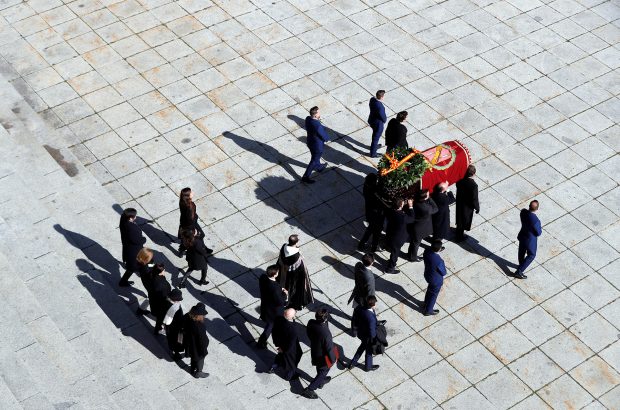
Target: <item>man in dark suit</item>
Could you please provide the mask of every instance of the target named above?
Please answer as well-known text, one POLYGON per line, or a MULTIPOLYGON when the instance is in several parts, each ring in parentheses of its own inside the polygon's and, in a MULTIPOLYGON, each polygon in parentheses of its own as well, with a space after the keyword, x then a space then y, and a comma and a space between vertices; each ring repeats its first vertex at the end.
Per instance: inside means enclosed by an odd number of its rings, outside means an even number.
MULTIPOLYGON (((438 212, 432 215, 433 229, 433 239, 441 241, 447 238, 450 226, 450 212, 449 208, 450 204, 454 203, 455 199, 452 193, 448 189, 448 181, 438 183, 433 191, 432 198, 438 208, 438 212)), ((444 250, 443 245, 441 250, 444 250)))
POLYGON ((443 283, 443 278, 446 274, 446 270, 444 262, 438 253, 441 248, 441 241, 433 241, 430 248, 425 250, 423 256, 425 269, 424 270, 424 277, 428 285, 422 309, 424 316, 438 315, 439 309, 433 309, 443 283))
POLYGON ((302 178, 302 182, 307 183, 314 183, 315 181, 309 178, 311 174, 315 169, 318 173, 325 169, 326 165, 320 163, 324 147, 325 142, 329 141, 329 137, 324 127, 320 121, 320 112, 318 107, 316 105, 310 109, 309 113, 310 115, 305 118, 305 126, 307 133, 307 145, 311 154, 311 160, 302 178))
POLYGON ((407 225, 414 221, 413 204, 413 199, 407 199, 407 208, 404 209, 404 199, 395 199, 393 205, 393 209, 389 211, 387 217, 386 240, 388 249, 390 252, 390 257, 384 271, 386 273, 400 273, 395 268, 397 264, 399 254, 402 246, 406 241, 408 237, 407 230, 407 225))
POLYGON ((375 295, 375 277, 371 269, 371 267, 374 262, 374 256, 371 254, 366 254, 362 257, 362 261, 357 263, 355 266, 355 270, 354 275, 355 285, 351 295, 347 303, 354 302, 354 309, 357 305, 361 305, 365 304, 368 296, 375 295))
POLYGON ((300 345, 299 338, 295 330, 294 321, 296 312, 295 309, 289 308, 284 311, 284 316, 279 316, 275 319, 272 337, 273 342, 276 347, 278 353, 269 373, 273 373, 277 367, 282 367, 285 372, 285 379, 288 381, 298 378, 297 369, 298 364, 302 356, 303 352, 300 345))
POLYGON ((407 135, 407 129, 403 123, 406 119, 408 115, 407 111, 402 111, 397 114, 395 118, 391 119, 388 123, 385 133, 386 149, 388 153, 395 148, 408 148, 407 135))
POLYGON ((476 167, 470 164, 463 179, 459 180, 456 184, 457 191, 456 196, 456 241, 460 242, 466 239, 465 230, 470 231, 474 212, 479 213, 480 209, 478 198, 478 187, 473 178, 476 173, 476 167))
POLYGON ((328 383, 332 379, 328 374, 331 367, 337 360, 334 350, 334 346, 331 333, 328 326, 329 314, 327 308, 320 308, 315 314, 315 319, 308 320, 307 329, 307 334, 310 341, 311 353, 311 363, 316 367, 317 375, 302 393, 302 396, 312 399, 317 399, 318 397, 314 390, 322 388, 324 384, 328 383))
POLYGON ((385 219, 384 205, 377 195, 377 173, 369 173, 365 179, 363 189, 363 193, 365 204, 365 214, 368 225, 358 245, 358 250, 365 251, 367 242, 372 236, 371 250, 374 254, 377 250, 383 228, 385 219))
POLYGON ((375 370, 379 368, 379 365, 373 365, 372 346, 373 342, 376 337, 377 318, 374 309, 377 300, 375 296, 369 296, 365 305, 358 305, 355 310, 353 315, 353 319, 356 324, 358 331, 358 337, 361 341, 361 343, 349 364, 348 368, 351 369, 355 366, 363 353, 365 353, 365 369, 367 372, 375 370))
POLYGON ((413 222, 407 227, 410 235, 410 243, 408 251, 408 261, 417 262, 421 261, 418 255, 419 247, 423 239, 429 236, 433 233, 432 220, 432 215, 436 213, 438 210, 437 206, 433 200, 429 198, 429 194, 428 190, 424 189, 417 193, 416 201, 413 206, 413 211, 415 218, 413 222))
POLYGON ((260 310, 260 317, 266 324, 264 329, 257 342, 257 347, 261 349, 267 348, 267 341, 272 332, 276 317, 282 315, 286 300, 287 290, 282 287, 276 279, 280 268, 276 265, 271 265, 266 269, 266 273, 259 278, 259 285, 261 301, 260 310))
POLYGON ((121 278, 118 286, 125 287, 131 286, 134 282, 129 280, 132 274, 139 271, 139 267, 136 258, 139 252, 142 248, 147 239, 142 236, 142 231, 136 222, 137 216, 137 211, 133 208, 128 208, 123 211, 120 220, 119 227, 122 245, 122 258, 125 263, 126 271, 121 278))
POLYGON ((517 237, 519 242, 518 255, 519 266, 513 275, 519 279, 525 279, 528 277, 524 273, 527 268, 535 258, 537 249, 537 238, 542 234, 542 230, 540 220, 535 214, 539 207, 539 202, 536 200, 532 200, 529 205, 529 209, 522 209, 520 213, 521 227, 517 237))
POLYGON ((377 150, 379 146, 378 142, 383 132, 384 125, 387 120, 385 109, 382 101, 385 95, 385 90, 377 90, 375 97, 370 98, 369 105, 370 111, 368 119, 368 123, 372 129, 372 137, 370 151, 370 156, 373 158, 377 157, 377 150))

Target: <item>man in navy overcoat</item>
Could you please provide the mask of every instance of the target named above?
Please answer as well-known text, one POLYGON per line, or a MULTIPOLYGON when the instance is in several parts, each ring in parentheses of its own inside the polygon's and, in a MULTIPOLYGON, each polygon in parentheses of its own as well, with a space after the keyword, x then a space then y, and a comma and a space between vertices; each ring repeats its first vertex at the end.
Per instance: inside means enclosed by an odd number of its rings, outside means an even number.
POLYGON ((540 220, 535 214, 539 207, 539 204, 537 200, 532 200, 529 205, 529 209, 522 209, 520 213, 521 224, 521 228, 518 234, 517 238, 519 242, 518 255, 519 266, 513 275, 519 279, 525 279, 528 277, 523 273, 535 258, 537 247, 537 237, 541 235, 542 231, 540 220))
POLYGON ((357 336, 361 342, 348 367, 351 370, 357 363, 363 352, 365 355, 365 372, 373 371, 379 368, 379 365, 373 365, 372 345, 377 334, 376 332, 377 322, 376 314, 374 310, 377 300, 374 295, 369 295, 366 300, 366 304, 358 305, 355 309, 353 315, 353 320, 357 327, 357 336))
POLYGON ((318 106, 315 106, 310 109, 310 115, 305 118, 305 126, 307 133, 307 145, 311 153, 311 160, 302 178, 302 182, 309 183, 313 183, 316 182, 309 177, 314 170, 320 172, 325 169, 326 165, 320 162, 324 147, 325 142, 329 141, 329 137, 324 127, 320 121, 320 114, 318 106))
POLYGON ((384 106, 382 102, 385 94, 385 90, 380 90, 376 92, 376 96, 371 98, 369 102, 370 113, 368 118, 368 122, 372 129, 372 137, 370 151, 370 156, 374 158, 377 156, 378 143, 383 131, 385 123, 387 119, 384 106))
POLYGON ((423 306, 422 307, 422 311, 425 316, 435 315, 438 314, 439 310, 434 308, 435 303, 439 294, 441 288, 443 284, 443 278, 446 274, 446 268, 444 262, 438 253, 441 249, 442 245, 440 240, 434 240, 431 245, 431 247, 426 249, 423 254, 424 266, 424 277, 428 285, 423 306))

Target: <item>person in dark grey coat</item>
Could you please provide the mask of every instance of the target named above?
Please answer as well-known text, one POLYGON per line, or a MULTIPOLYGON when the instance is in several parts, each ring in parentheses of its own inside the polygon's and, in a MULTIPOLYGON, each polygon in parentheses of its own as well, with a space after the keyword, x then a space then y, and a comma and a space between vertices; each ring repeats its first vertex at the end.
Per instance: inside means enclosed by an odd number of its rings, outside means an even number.
POLYGON ((210 282, 206 280, 208 268, 207 258, 210 254, 201 237, 196 235, 196 231, 192 229, 182 231, 184 245, 187 250, 186 259, 188 267, 182 278, 182 279, 178 286, 180 288, 185 288, 187 279, 193 270, 200 270, 201 274, 200 285, 206 285, 210 282))
POLYGON ((266 269, 266 273, 259 278, 259 284, 261 304, 260 305, 260 317, 265 323, 265 327, 257 342, 257 347, 263 349, 267 348, 267 341, 272 333, 275 319, 283 314, 283 310, 286 304, 288 291, 282 287, 277 279, 279 271, 279 266, 275 265, 271 265, 266 269))
POLYGON ((146 241, 146 238, 143 237, 141 228, 136 224, 137 212, 134 208, 126 208, 123 212, 120 218, 119 227, 122 245, 122 258, 126 268, 126 271, 119 281, 119 286, 123 287, 127 287, 135 283, 129 280, 132 274, 139 271, 139 266, 136 258, 146 241))
POLYGON ((404 199, 395 199, 393 205, 393 209, 388 212, 387 217, 386 240, 387 246, 390 253, 390 257, 384 271, 386 273, 399 273, 399 271, 395 270, 401 248, 406 241, 408 236, 407 231, 407 225, 414 221, 413 202, 412 198, 407 200, 407 207, 404 208, 404 199))
MULTIPOLYGON (((433 191, 432 198, 438 208, 438 212, 432 215, 433 225, 433 239, 441 241, 448 237, 450 225, 450 211, 449 206, 456 201, 451 192, 447 190, 448 186, 448 181, 438 184, 433 191)), ((441 251, 445 248, 442 246, 441 251)))
POLYGON ((371 267, 374 262, 374 258, 372 254, 367 254, 362 257, 362 261, 357 263, 355 266, 355 285, 348 302, 349 303, 353 301, 353 309, 358 305, 365 305, 368 296, 375 294, 375 277, 371 269, 371 267))
POLYGON ((408 115, 407 111, 402 111, 397 114, 395 118, 391 119, 388 123, 385 133, 386 149, 388 153, 395 148, 408 148, 407 135, 407 128, 403 123, 406 119, 408 115))
POLYGON ((318 397, 314 390, 322 388, 324 384, 328 383, 332 378, 327 374, 337 359, 334 349, 334 345, 331 332, 330 332, 328 323, 329 315, 327 308, 320 308, 315 314, 315 319, 308 320, 307 329, 307 334, 310 341, 311 353, 311 362, 316 368, 317 372, 316 376, 302 393, 302 396, 312 399, 317 399, 318 397))
POLYGON ((456 241, 459 242, 464 240, 467 238, 463 231, 469 231, 471 228, 474 211, 479 214, 480 208, 478 197, 478 187, 473 178, 476 173, 476 169, 474 165, 470 165, 467 169, 466 173, 463 179, 459 180, 456 184, 456 241))
POLYGON ((418 255, 419 247, 423 239, 430 236, 433 232, 432 217, 438 210, 437 206, 433 200, 429 198, 429 194, 428 190, 424 189, 418 192, 416 200, 413 206, 413 210, 415 217, 414 221, 407 227, 410 235, 410 243, 408 251, 408 259, 413 262, 418 262, 422 260, 418 255))

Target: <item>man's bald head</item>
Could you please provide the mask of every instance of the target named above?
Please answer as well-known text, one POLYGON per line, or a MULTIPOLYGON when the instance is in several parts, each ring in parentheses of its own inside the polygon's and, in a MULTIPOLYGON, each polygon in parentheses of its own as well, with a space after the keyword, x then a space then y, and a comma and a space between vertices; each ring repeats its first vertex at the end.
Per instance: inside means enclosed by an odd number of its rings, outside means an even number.
POLYGON ((292 320, 295 316, 296 312, 296 310, 292 308, 287 308, 289 309, 285 309, 284 314, 284 318, 288 320, 292 320))

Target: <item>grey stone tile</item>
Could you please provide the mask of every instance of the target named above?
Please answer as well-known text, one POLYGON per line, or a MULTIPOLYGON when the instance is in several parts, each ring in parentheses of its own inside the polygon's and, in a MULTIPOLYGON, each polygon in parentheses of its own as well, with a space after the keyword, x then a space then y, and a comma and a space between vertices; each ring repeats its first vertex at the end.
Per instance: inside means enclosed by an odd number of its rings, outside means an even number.
POLYGON ((465 345, 474 340, 472 336, 467 333, 453 318, 448 317, 435 323, 428 328, 419 333, 429 342, 434 349, 444 356, 447 356, 454 353, 459 350, 465 345))
POLYGON ((102 162, 106 168, 114 177, 119 178, 135 171, 145 166, 144 162, 137 156, 135 152, 130 149, 125 150, 106 158, 102 162))
POLYGON ((508 366, 514 373, 527 383, 530 388, 537 390, 563 374, 563 370, 559 367, 537 348, 530 352, 508 366))
POLYGON ((171 156, 152 165, 151 168, 164 182, 171 183, 182 178, 189 176, 196 172, 196 168, 180 154, 176 154, 171 156))
POLYGON ((620 383, 620 374, 616 371, 600 358, 595 356, 587 360, 572 370, 571 370, 570 374, 574 379, 588 390, 594 397, 598 397, 615 387, 620 383))
POLYGON ((476 387, 496 408, 508 408, 524 398, 531 393, 528 387, 524 384, 507 368, 503 369, 477 384, 476 387))
POLYGON ((610 246, 597 235, 596 235, 576 245, 572 248, 576 255, 594 269, 597 270, 603 267, 618 257, 618 252, 610 246))
POLYGON ((570 326, 578 322, 592 312, 592 309, 583 302, 571 291, 567 289, 552 297, 541 305, 546 311, 552 314, 555 318, 557 320, 565 326, 570 326))
POLYGON ((563 376, 543 388, 539 394, 541 398, 554 408, 563 409, 567 409, 579 407, 580 408, 591 402, 593 398, 589 393, 580 386, 568 375, 563 375, 563 376))
POLYGON ((567 330, 540 346, 541 350, 545 353, 566 371, 570 370, 594 354, 591 349, 577 338, 574 334, 567 330))
POLYGON ((424 389, 427 394, 437 402, 442 402, 449 399, 469 387, 469 383, 449 364, 446 361, 442 361, 414 377, 414 381, 424 389), (433 383, 438 377, 442 377, 445 383, 433 383))
MULTIPOLYGON (((379 396, 378 398, 382 404, 388 408, 400 405, 402 402, 404 397, 416 405, 416 408, 423 409, 433 409, 437 406, 436 402, 425 393, 416 383, 411 380, 408 380, 403 383, 379 396)), ((362 408, 368 408, 368 404, 367 404, 362 408)))

